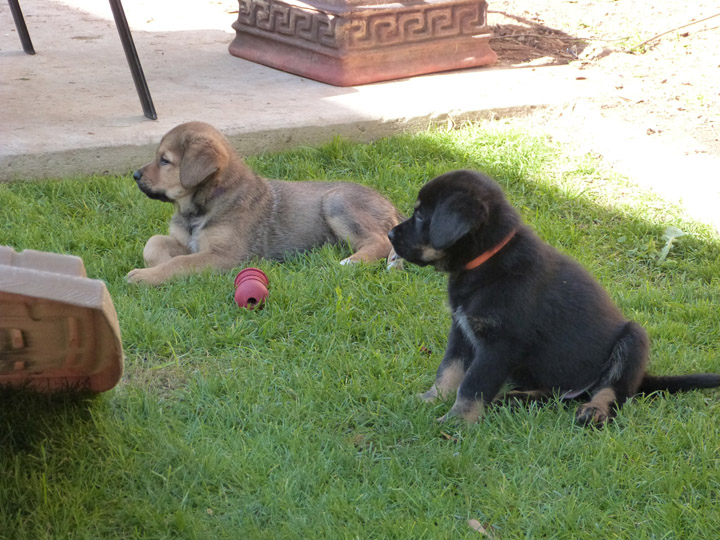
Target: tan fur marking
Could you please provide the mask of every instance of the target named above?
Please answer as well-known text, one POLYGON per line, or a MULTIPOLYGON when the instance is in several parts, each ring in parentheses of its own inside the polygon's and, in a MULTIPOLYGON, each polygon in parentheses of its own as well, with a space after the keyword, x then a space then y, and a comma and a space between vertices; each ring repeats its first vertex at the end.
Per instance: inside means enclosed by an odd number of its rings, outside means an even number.
POLYGON ((426 402, 433 402, 438 398, 445 399, 457 390, 464 376, 464 371, 462 367, 462 361, 458 359, 453 362, 443 369, 441 373, 436 376, 436 380, 429 390, 419 396, 426 402))
POLYGON ((467 400, 458 398, 449 412, 437 420, 440 422, 444 422, 453 417, 460 417, 470 424, 477 422, 480 418, 484 416, 484 406, 481 400, 467 400))
POLYGON ((421 256, 424 261, 428 262, 438 260, 444 256, 444 252, 436 250, 430 246, 423 246, 421 256))
POLYGON ((435 385, 438 391, 439 396, 443 399, 447 398, 452 393, 456 391, 460 384, 465 374, 463 369, 461 360, 456 360, 445 368, 440 375, 436 378, 435 385))

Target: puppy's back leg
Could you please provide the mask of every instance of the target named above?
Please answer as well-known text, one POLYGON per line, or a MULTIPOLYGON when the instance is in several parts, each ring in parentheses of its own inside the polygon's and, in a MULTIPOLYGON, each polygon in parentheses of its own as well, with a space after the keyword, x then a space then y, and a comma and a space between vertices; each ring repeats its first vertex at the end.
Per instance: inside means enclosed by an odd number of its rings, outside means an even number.
POLYGON ((601 425, 611 418, 627 399, 637 393, 640 384, 649 358, 649 341, 646 331, 639 324, 632 322, 627 322, 611 353, 606 370, 592 392, 591 400, 579 408, 576 417, 577 421, 582 424, 601 425))
POLYGON ((394 266, 398 264, 396 258, 392 260, 389 258, 392 247, 386 235, 376 235, 378 236, 366 237, 359 239, 348 238, 348 241, 354 253, 341 261, 341 264, 348 264, 360 262, 373 262, 384 259, 388 259, 388 265, 394 266))
POLYGON ((348 242, 354 253, 349 257, 343 260, 341 264, 360 262, 372 262, 388 258, 392 250, 392 246, 387 236, 388 232, 400 221, 399 214, 391 204, 377 193, 355 185, 331 190, 324 198, 322 208, 325 219, 337 239, 348 242))

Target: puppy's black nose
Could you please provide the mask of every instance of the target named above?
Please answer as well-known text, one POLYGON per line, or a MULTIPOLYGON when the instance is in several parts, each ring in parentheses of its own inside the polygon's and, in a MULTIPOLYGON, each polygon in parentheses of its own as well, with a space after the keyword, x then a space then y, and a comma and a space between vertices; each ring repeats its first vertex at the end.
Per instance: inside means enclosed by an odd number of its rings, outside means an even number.
POLYGON ((142 177, 142 173, 140 170, 136 170, 133 175, 133 178, 136 180, 134 181, 139 181, 142 177))
POLYGON ((395 230, 393 227, 388 233, 388 237, 391 242, 393 241, 395 234, 395 230))

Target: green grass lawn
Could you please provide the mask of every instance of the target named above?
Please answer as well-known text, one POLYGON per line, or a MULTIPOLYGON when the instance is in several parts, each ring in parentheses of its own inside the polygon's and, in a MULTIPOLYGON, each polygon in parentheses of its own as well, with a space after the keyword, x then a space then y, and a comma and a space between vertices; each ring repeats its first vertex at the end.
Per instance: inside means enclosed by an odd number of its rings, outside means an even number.
MULTIPOLYGON (((449 326, 444 275, 408 264, 404 272, 387 272, 382 265, 339 266, 347 250, 326 247, 284 262, 252 261, 269 275, 271 293, 264 311, 243 311, 232 302, 234 272, 200 274, 154 288, 127 285, 124 274, 142 264, 142 248, 149 235, 165 232, 172 207, 144 197, 128 176, 0 185, 0 245, 75 254, 83 257, 89 276, 106 280, 118 312, 125 351, 125 377, 116 388, 98 397, 39 397, 20 392, 0 392, 0 539, 76 538, 307 539, 326 538, 483 538, 466 523, 477 518, 494 538, 631 539, 720 539, 720 390, 635 398, 625 406, 617 420, 603 430, 584 429, 573 424, 575 404, 555 403, 521 410, 495 409, 477 426, 435 423, 452 403, 423 404, 414 395, 429 388, 442 355, 449 326)), ((326 146, 252 158, 249 163, 265 176, 287 179, 345 179, 372 185, 409 214, 418 188, 437 174, 458 168, 478 168, 497 178, 530 224, 549 242, 580 260, 600 279, 628 316, 647 326, 653 341, 653 373, 720 371, 720 242, 709 228, 608 173, 594 159, 573 157, 542 137, 519 132, 511 122, 397 137, 362 146, 341 141, 326 146), (685 231, 663 260, 664 230, 671 225, 685 231)))

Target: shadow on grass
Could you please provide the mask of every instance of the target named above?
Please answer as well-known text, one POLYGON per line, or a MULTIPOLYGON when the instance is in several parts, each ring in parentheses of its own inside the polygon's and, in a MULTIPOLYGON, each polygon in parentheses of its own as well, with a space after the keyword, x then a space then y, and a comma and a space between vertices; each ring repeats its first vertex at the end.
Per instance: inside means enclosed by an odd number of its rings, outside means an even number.
POLYGON ((37 451, 41 445, 48 443, 54 446, 60 439, 65 439, 68 432, 77 433, 91 428, 92 421, 89 408, 94 396, 87 393, 70 391, 51 394, 43 394, 24 389, 8 388, 0 388, 0 450, 4 455, 21 454, 31 454, 37 451))

